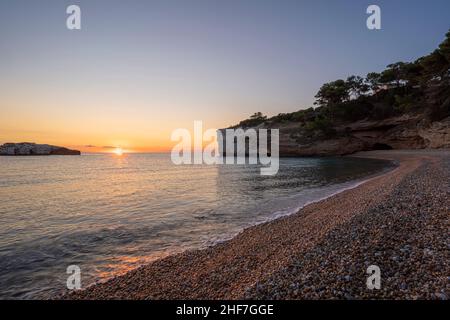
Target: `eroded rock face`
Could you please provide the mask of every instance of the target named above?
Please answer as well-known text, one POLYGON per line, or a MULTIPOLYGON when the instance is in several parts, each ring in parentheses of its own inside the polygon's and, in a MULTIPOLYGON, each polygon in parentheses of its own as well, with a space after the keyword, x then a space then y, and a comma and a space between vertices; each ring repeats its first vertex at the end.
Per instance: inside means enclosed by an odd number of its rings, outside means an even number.
POLYGON ((62 147, 49 145, 45 144, 25 143, 7 143, 0 146, 0 155, 7 156, 12 156, 35 155, 81 155, 80 151, 76 150, 72 150, 62 147))
POLYGON ((299 128, 299 124, 294 122, 280 123, 266 123, 253 129, 266 128, 279 129, 280 135, 280 156, 312 156, 345 155, 361 151, 385 149, 412 149, 435 148, 450 148, 450 116, 438 122, 430 122, 421 115, 405 115, 398 117, 394 117, 378 121, 371 121, 365 120, 342 124, 334 127, 337 133, 328 138, 306 136, 299 128))
POLYGON ((427 147, 432 148, 450 148, 450 116, 443 121, 432 123, 428 128, 419 130, 419 134, 427 141, 427 147))
POLYGON ((450 148, 450 117, 443 119, 442 121, 430 123, 419 116, 403 116, 401 117, 393 118, 380 121, 364 121, 356 122, 350 125, 336 127, 336 138, 320 139, 303 143, 301 137, 297 137, 294 139, 292 134, 285 131, 283 127, 280 128, 280 155, 341 155, 350 154, 358 151, 382 149, 412 149, 435 148, 450 148))

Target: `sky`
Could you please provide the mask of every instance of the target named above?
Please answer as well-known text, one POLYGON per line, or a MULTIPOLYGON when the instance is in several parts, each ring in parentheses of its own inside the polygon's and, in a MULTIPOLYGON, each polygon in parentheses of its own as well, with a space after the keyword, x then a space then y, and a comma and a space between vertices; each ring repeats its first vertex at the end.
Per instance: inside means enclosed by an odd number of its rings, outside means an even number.
POLYGON ((1 0, 0 5, 0 143, 25 141, 54 144, 88 151, 105 151, 119 146, 130 152, 167 151, 176 143, 170 141, 171 132, 178 128, 193 129, 193 120, 202 120, 205 128, 223 128, 236 123, 259 111, 270 116, 283 112, 292 112, 312 106, 316 92, 323 83, 356 74, 363 76, 372 71, 381 71, 389 62, 412 61, 434 50, 450 28, 450 0, 414 0, 377 1, 351 0, 332 1, 246 0, 164 0, 158 1, 72 0, 1 0), (81 7, 81 30, 68 30, 66 26, 66 9, 71 3, 81 7), (381 30, 368 30, 366 26, 366 9, 371 3, 381 7, 381 30))

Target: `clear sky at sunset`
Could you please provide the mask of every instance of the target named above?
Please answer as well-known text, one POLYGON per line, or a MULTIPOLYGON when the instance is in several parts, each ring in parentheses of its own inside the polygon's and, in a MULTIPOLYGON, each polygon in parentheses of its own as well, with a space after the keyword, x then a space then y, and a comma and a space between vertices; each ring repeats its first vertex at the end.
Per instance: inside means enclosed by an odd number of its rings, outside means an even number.
POLYGON ((450 27, 450 0, 420 1, 403 0, 389 1, 294 1, 238 0, 208 1, 204 0, 124 1, 99 0, 79 1, 41 1, 2 0, 0 6, 0 143, 29 141, 74 147, 87 151, 107 150, 98 147, 111 146, 136 151, 159 151, 171 148, 170 135, 175 128, 192 128, 194 120, 202 120, 207 128, 219 128, 234 124, 257 111, 270 115, 311 107, 316 92, 322 83, 355 74, 364 76, 371 71, 381 71, 387 64, 401 60, 411 61, 435 49, 450 27), (366 28, 366 7, 377 3, 382 9, 382 31, 371 31, 366 28), (66 7, 71 4, 80 5, 82 13, 82 30, 66 29, 66 7))

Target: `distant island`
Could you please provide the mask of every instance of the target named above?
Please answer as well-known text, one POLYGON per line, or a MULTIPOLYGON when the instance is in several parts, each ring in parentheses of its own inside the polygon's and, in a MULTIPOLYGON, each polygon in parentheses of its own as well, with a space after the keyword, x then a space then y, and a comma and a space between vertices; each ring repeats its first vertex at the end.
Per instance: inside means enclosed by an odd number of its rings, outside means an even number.
POLYGON ((72 150, 64 147, 56 146, 45 144, 40 144, 24 142, 25 143, 6 143, 0 146, 0 156, 33 156, 56 155, 79 155, 82 153, 77 150, 72 150))

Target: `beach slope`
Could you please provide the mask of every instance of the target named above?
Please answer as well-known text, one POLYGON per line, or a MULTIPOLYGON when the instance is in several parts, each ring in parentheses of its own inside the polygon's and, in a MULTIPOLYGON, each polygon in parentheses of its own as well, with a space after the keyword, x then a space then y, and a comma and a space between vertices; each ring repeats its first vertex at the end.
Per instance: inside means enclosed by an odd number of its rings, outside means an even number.
POLYGON ((450 195, 449 183, 450 151, 373 151, 356 154, 358 156, 396 160, 400 164, 396 169, 371 179, 355 188, 348 190, 316 203, 310 204, 295 214, 249 228, 230 240, 207 249, 189 251, 162 259, 105 282, 65 295, 64 299, 359 299, 373 298, 414 299, 447 299, 449 294, 448 276, 450 272, 449 260, 450 195), (381 290, 369 290, 366 285, 367 269, 371 265, 379 266, 381 273, 381 290))

